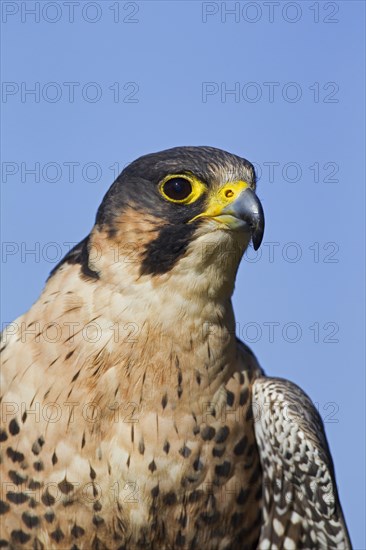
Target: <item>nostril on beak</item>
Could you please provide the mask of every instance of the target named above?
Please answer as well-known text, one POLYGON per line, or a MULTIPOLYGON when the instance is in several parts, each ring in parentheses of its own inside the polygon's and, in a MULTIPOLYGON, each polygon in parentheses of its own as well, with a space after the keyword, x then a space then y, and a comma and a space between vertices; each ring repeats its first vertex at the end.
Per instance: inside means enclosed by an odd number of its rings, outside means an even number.
POLYGON ((225 196, 226 198, 230 198, 234 195, 234 191, 230 189, 229 189, 225 191, 225 196))

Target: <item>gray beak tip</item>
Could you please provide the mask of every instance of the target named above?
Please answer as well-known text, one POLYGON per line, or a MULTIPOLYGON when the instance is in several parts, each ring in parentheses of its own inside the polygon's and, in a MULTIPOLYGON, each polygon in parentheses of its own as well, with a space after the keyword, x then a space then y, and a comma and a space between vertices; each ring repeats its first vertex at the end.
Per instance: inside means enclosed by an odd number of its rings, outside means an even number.
POLYGON ((252 235, 252 239, 253 245, 255 251, 258 250, 261 245, 263 238, 263 231, 261 231, 261 232, 257 230, 256 229, 252 235))
POLYGON ((256 250, 260 247, 263 238, 265 221, 264 218, 263 206, 253 190, 249 188, 243 190, 237 199, 226 209, 227 213, 234 215, 245 223, 251 234, 254 249, 256 250))
POLYGON ((258 198, 256 206, 258 210, 255 215, 253 220, 252 239, 254 250, 258 250, 261 245, 264 235, 265 221, 263 209, 261 203, 258 198))

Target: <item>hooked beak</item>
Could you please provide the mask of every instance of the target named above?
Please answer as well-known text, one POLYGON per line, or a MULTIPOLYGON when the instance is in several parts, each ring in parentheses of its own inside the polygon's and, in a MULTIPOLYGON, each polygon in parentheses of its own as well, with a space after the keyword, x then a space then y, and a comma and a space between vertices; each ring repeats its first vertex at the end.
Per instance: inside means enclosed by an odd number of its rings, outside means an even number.
POLYGON ((206 210, 193 218, 190 222, 203 218, 212 219, 221 224, 230 230, 236 230, 250 232, 255 251, 260 247, 263 238, 264 230, 264 215, 261 203, 256 195, 246 182, 239 180, 239 181, 227 183, 211 196, 206 210))
POLYGON ((249 229, 252 239, 254 249, 257 250, 260 246, 263 238, 265 222, 263 209, 261 203, 253 190, 248 187, 242 191, 235 200, 223 208, 221 212, 215 219, 222 222, 235 229, 249 229))

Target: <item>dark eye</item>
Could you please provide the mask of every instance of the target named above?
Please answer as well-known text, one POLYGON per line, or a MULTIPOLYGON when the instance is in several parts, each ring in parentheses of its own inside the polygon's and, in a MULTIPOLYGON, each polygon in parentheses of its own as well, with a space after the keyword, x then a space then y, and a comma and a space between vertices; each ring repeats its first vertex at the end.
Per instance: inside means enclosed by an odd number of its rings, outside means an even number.
POLYGON ((177 178, 172 178, 167 181, 163 186, 163 191, 166 196, 171 199, 175 201, 181 201, 187 198, 192 192, 192 186, 190 181, 184 178, 180 177, 175 177, 177 178))

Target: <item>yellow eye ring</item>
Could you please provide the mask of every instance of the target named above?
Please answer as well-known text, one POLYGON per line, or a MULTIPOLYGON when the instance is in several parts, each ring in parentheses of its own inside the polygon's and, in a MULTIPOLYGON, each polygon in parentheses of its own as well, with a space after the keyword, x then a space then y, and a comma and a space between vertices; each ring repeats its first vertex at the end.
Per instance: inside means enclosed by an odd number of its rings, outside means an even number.
POLYGON ((203 194, 207 187, 198 179, 191 175, 183 174, 172 174, 174 175, 169 175, 163 179, 159 185, 159 191, 164 198, 170 202, 178 204, 190 204, 194 202, 203 194))

